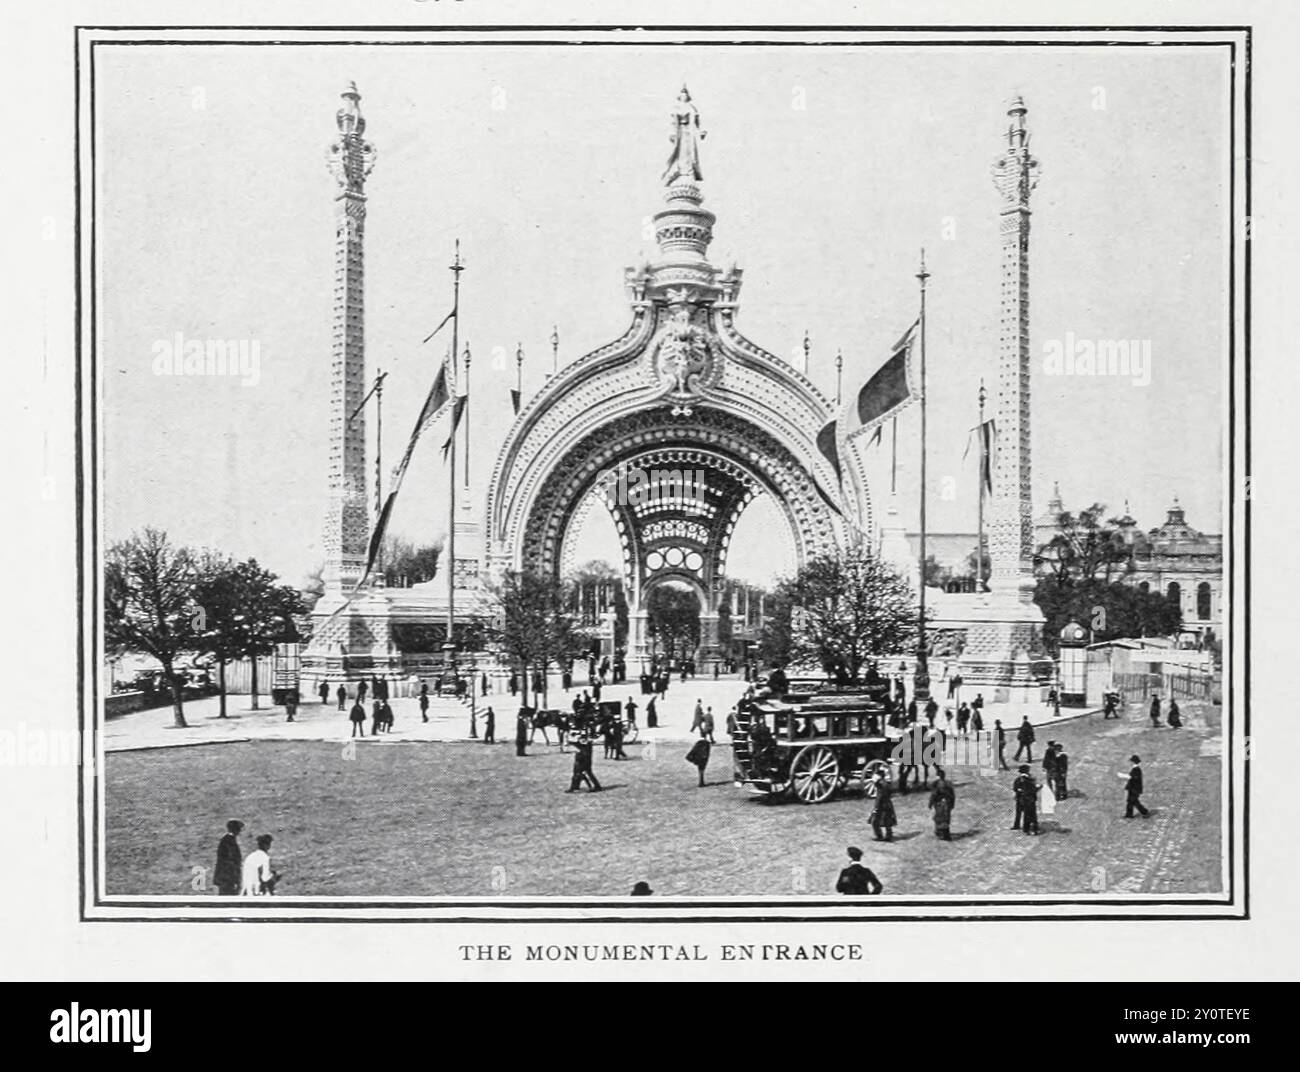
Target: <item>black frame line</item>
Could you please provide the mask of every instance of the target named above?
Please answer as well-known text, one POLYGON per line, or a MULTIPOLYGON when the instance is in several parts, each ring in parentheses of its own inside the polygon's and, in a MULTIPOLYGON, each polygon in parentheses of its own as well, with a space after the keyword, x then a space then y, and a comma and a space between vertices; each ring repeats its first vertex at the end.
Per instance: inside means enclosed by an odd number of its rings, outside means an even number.
POLYGON ((77 784, 79 920, 94 923, 364 923, 391 924, 846 923, 1243 921, 1250 919, 1250 670, 1251 494, 1236 487, 1238 339, 1241 335, 1242 456, 1245 480, 1250 481, 1252 117, 1252 25, 1099 26, 1095 25, 745 25, 643 25, 287 26, 180 26, 80 25, 74 26, 74 311, 75 321, 74 418, 78 634, 76 639, 78 722, 81 744, 77 784), (1228 462, 1226 466, 1228 542, 1224 573, 1231 624, 1237 626, 1237 507, 1242 508, 1240 656, 1232 627, 1223 693, 1228 702, 1225 738, 1227 887, 1224 898, 1078 899, 1067 898, 908 900, 910 908, 956 910, 943 916, 899 914, 896 910, 813 915, 771 914, 770 910, 844 907, 840 899, 718 901, 686 899, 636 904, 639 915, 607 914, 631 907, 624 898, 466 901, 283 898, 290 913, 246 915, 205 899, 109 898, 99 868, 105 762, 100 762, 100 685, 98 673, 89 682, 92 733, 87 737, 87 584, 90 588, 90 654, 99 657, 100 569, 86 570, 87 530, 93 566, 99 567, 99 448, 95 148, 95 50, 97 46, 372 47, 735 47, 739 48, 1014 47, 1228 47, 1228 462), (165 32, 399 34, 445 35, 525 33, 523 39, 459 40, 353 40, 97 37, 96 32, 131 34, 165 32), (89 319, 84 305, 82 162, 82 44, 86 44, 89 190, 89 319), (1238 45, 1242 48, 1243 173, 1244 221, 1240 331, 1237 322, 1237 233, 1238 45), (1237 658, 1241 657, 1241 715, 1247 749, 1242 776, 1242 890, 1238 903, 1236 852, 1236 776, 1237 658), (1138 39, 1041 40, 989 37, 994 33, 1233 35, 1222 39, 1138 39), (984 34, 980 38, 816 40, 779 39, 781 34, 867 34, 876 33, 984 34), (773 34, 773 40, 644 40, 630 35, 680 33, 696 36, 710 33, 773 34), (967 912, 985 906, 1004 909, 1065 906, 1080 910, 1045 915, 967 912), (1141 913, 1143 906, 1230 908, 1226 912, 1141 913), (92 756, 90 858, 87 853, 86 748, 92 756), (553 39, 545 34, 629 35, 621 40, 553 39), (434 914, 386 917, 363 914, 381 911, 426 911, 434 914), (1089 912, 1092 907, 1132 908, 1131 915, 1089 912), (173 915, 132 915, 132 910, 179 910, 173 915), (737 914, 687 915, 692 910, 726 909, 737 914), (87 864, 92 864, 93 901, 87 901, 87 864), (293 909, 310 906, 321 915, 293 914, 293 909), (505 912, 530 909, 537 914, 512 917, 505 912), (440 915, 474 909, 477 915, 440 915))

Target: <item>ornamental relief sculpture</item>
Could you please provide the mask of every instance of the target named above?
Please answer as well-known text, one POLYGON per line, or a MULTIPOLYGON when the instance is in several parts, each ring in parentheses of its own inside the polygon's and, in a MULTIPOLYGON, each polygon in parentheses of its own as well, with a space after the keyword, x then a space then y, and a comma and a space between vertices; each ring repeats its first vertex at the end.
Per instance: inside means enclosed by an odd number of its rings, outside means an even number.
POLYGON ((669 313, 648 348, 650 375, 659 388, 654 401, 668 401, 672 406, 672 416, 690 416, 694 406, 709 395, 721 379, 722 357, 715 338, 707 325, 707 311, 691 305, 679 291, 670 295, 669 313))

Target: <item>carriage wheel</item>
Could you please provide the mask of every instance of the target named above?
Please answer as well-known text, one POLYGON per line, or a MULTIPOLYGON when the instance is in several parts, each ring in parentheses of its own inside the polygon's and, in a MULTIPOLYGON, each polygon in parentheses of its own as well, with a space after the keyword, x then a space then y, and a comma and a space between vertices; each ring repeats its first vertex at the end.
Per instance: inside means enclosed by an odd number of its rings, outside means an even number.
POLYGON ((840 769, 838 760, 831 750, 821 745, 813 745, 800 749, 791 764, 791 784, 795 794, 800 801, 806 804, 822 803, 833 796, 840 783, 840 769))
POLYGON ((890 764, 885 760, 876 759, 867 763, 863 771, 863 783, 865 795, 869 798, 874 798, 877 794, 876 786, 873 778, 876 770, 883 770, 887 781, 891 775, 890 764))
POLYGON ((625 724, 624 729, 624 741, 630 744, 635 743, 639 734, 639 728, 634 724, 629 725, 625 724))

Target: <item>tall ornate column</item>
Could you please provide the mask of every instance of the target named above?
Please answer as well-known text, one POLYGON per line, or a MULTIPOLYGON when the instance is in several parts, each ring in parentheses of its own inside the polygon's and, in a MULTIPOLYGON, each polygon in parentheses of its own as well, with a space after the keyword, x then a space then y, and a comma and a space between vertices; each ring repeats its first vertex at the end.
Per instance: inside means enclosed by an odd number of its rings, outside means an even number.
POLYGON ((328 147, 327 164, 339 188, 335 201, 335 272, 329 432, 328 501, 323 538, 325 561, 323 576, 327 595, 339 596, 357 583, 364 571, 369 529, 365 471, 366 429, 364 412, 349 420, 365 395, 364 316, 364 229, 366 209, 365 180, 373 165, 376 150, 364 138, 365 124, 355 83, 349 83, 336 116, 339 137, 328 147))
POLYGON ((1041 628, 1044 618, 1034 601, 1030 415, 1029 265, 1030 195, 1036 184, 1040 165, 1030 153, 1024 101, 1016 96, 1008 109, 1007 145, 993 165, 993 181, 1001 200, 1000 323, 996 420, 997 450, 989 529, 991 571, 989 596, 978 602, 962 654, 961 673, 969 683, 998 688, 998 698, 1019 701, 1037 698, 1038 687, 1051 677, 1051 665, 1042 647, 1041 628))

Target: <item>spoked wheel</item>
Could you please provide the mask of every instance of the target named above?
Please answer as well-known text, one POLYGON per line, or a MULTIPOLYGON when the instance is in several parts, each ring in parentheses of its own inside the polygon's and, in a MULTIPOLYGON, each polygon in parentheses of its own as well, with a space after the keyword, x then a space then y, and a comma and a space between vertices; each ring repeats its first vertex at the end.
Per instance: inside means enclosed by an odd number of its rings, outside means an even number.
POLYGON ((865 795, 869 798, 874 798, 877 794, 877 788, 874 779, 874 775, 877 770, 882 770, 887 781, 891 773, 889 762, 885 760, 877 759, 867 763, 863 770, 863 783, 865 795))
POLYGON ((627 743, 631 744, 636 742, 639 735, 639 727, 635 724, 625 723, 624 728, 623 740, 627 743))
POLYGON ((840 783, 840 769, 838 760, 831 750, 821 745, 813 745, 800 749, 791 764, 791 785, 796 796, 802 803, 813 804, 825 802, 833 796, 840 783))

